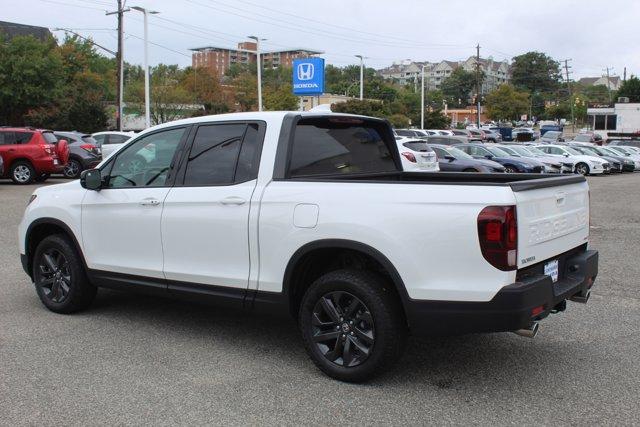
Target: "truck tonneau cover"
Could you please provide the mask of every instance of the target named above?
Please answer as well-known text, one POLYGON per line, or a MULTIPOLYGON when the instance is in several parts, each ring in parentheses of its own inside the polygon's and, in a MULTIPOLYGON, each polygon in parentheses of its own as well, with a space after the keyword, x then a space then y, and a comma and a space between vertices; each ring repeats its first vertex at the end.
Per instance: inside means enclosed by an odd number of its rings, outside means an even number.
POLYGON ((537 174, 507 174, 485 173, 451 172, 397 172, 395 173, 367 174, 361 174, 321 176, 289 178, 291 180, 310 181, 329 181, 338 182, 347 180, 352 181, 374 183, 390 183, 444 185, 491 186, 509 186, 514 192, 553 187, 583 182, 585 178, 581 175, 555 176, 548 177, 537 174))

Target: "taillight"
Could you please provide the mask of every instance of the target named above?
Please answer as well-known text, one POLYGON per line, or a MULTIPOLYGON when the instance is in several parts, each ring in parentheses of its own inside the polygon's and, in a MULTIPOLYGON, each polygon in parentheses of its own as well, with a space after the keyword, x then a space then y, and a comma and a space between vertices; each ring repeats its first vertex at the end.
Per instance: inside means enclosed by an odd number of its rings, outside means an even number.
POLYGON ((517 229, 516 206, 487 206, 479 213, 477 221, 478 227, 478 233, 481 250, 484 257, 490 264, 499 269, 504 271, 515 270, 517 267, 517 229))
POLYGON ((44 144, 40 147, 46 152, 44 153, 50 154, 50 155, 54 153, 54 147, 48 144, 44 144))
POLYGON ((407 159, 409 161, 413 163, 416 163, 416 159, 413 153, 407 152, 402 152, 401 155, 407 159))
POLYGON ((79 147, 85 150, 90 152, 94 150, 95 150, 96 147, 94 145, 90 144, 84 144, 79 147))

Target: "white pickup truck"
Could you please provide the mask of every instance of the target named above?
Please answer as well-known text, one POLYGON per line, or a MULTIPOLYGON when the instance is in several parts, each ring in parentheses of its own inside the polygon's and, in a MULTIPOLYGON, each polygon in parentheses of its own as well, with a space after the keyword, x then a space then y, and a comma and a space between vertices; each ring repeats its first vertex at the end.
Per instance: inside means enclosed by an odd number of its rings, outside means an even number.
POLYGON ((363 381, 390 366, 401 355, 406 335, 509 331, 532 337, 540 320, 565 308, 567 300, 586 302, 597 273, 597 252, 589 249, 589 188, 583 176, 545 177, 523 174, 403 173, 391 126, 383 120, 330 113, 263 112, 220 115, 183 120, 149 128, 95 169, 84 171, 81 180, 37 189, 31 197, 19 229, 19 247, 23 265, 44 305, 54 312, 69 313, 89 307, 99 287, 138 291, 228 304, 240 310, 264 310, 289 314, 297 320, 309 356, 324 373, 344 381, 363 381), (146 149, 145 163, 133 162, 146 149))

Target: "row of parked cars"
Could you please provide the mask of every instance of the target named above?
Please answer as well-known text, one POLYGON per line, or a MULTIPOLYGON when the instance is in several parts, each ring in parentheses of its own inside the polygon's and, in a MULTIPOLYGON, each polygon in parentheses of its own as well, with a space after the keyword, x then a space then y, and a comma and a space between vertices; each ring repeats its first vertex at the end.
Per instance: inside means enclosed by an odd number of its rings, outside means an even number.
POLYGON ((75 131, 55 131, 39 129, 28 127, 0 127, 0 178, 12 179, 15 184, 29 184, 35 182, 42 182, 55 174, 74 179, 79 178, 82 170, 94 168, 102 159, 110 154, 132 137, 134 133, 118 132, 100 132, 93 135, 75 131))
POLYGON ((403 168, 408 171, 429 171, 479 172, 488 173, 498 172, 517 173, 546 173, 551 174, 574 173, 590 175, 640 171, 640 148, 629 145, 616 145, 601 146, 577 140, 548 143, 544 141, 523 143, 515 142, 500 142, 488 144, 488 140, 471 139, 443 131, 433 134, 424 135, 422 131, 407 137, 405 130, 396 130, 396 140, 403 164, 403 168))

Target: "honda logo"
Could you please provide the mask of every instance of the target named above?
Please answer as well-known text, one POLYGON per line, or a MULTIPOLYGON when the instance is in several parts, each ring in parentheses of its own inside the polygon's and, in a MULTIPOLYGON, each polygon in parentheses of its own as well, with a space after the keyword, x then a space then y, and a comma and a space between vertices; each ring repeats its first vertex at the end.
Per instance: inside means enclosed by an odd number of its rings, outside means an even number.
POLYGON ((300 63, 297 67, 297 76, 300 81, 312 80, 314 76, 314 64, 310 63, 300 63))

